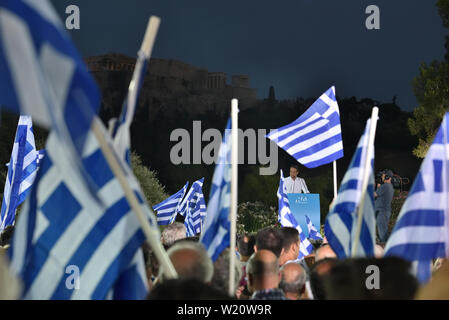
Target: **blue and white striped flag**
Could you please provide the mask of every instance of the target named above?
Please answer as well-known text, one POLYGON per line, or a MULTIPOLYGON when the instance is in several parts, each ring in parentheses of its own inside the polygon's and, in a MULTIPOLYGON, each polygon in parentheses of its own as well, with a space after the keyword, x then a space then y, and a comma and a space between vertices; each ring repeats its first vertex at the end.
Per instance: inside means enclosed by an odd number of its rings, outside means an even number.
POLYGON ((183 188, 176 193, 165 200, 153 206, 153 210, 157 211, 157 219, 158 225, 167 225, 173 223, 176 217, 177 213, 177 209, 181 202, 187 190, 189 183, 188 181, 183 188))
POLYGON ((308 110, 292 123, 271 132, 266 136, 292 156, 300 163, 309 168, 313 168, 327 164, 343 157, 343 149, 340 120, 339 109, 335 93, 335 87, 332 87, 316 101, 312 105, 308 110))
POLYGON ((401 257, 414 263, 417 277, 422 283, 430 280, 432 259, 449 257, 449 161, 449 113, 446 113, 436 136, 428 151, 406 200, 401 210, 392 233, 387 242, 385 250, 385 255, 401 257))
MULTIPOLYGON (((12 270, 21 277, 23 284, 23 299, 65 299, 144 298, 147 293, 147 283, 143 264, 133 264, 141 255, 140 246, 145 239, 138 220, 132 212, 118 181, 114 176, 91 129, 92 121, 97 121, 104 136, 108 138, 105 130, 94 116, 100 104, 99 90, 73 46, 56 14, 48 1, 1 0, 0 5, 0 102, 14 111, 28 110, 40 123, 52 129, 47 140, 46 155, 17 223, 9 252, 12 270)), ((119 158, 128 181, 149 217, 151 226, 156 235, 160 232, 151 211, 145 203, 139 184, 126 164, 119 158)))
POLYGON ((187 212, 185 218, 185 224, 187 231, 187 236, 190 237, 202 232, 202 225, 207 212, 206 205, 203 192, 201 187, 194 193, 191 201, 189 201, 187 208, 187 212))
POLYGON ((305 214, 306 221, 308 228, 309 239, 316 240, 323 240, 323 238, 316 228, 313 224, 310 218, 306 215, 305 214))
POLYGON ((37 168, 39 168, 45 156, 45 149, 41 149, 43 150, 38 150, 37 153, 37 158, 36 160, 37 168))
POLYGON ((298 260, 300 260, 309 255, 313 252, 313 247, 309 240, 306 237, 302 230, 301 226, 297 222, 291 211, 287 194, 284 179, 283 172, 284 171, 280 170, 280 184, 277 193, 279 209, 278 220, 283 227, 290 227, 295 228, 299 231, 300 245, 300 249, 299 253, 298 260))
POLYGON ((1 217, 0 232, 6 227, 13 224, 15 220, 16 209, 24 201, 30 190, 36 176, 37 170, 35 142, 32 126, 32 120, 30 116, 20 116, 17 129, 11 156, 8 166, 8 171, 4 189, 4 194, 1 209, 1 217))
POLYGON ((187 236, 194 236, 202 231, 202 225, 204 221, 204 217, 206 216, 206 205, 202 189, 204 178, 201 178, 193 183, 189 191, 177 209, 177 213, 185 217, 184 223, 186 227, 187 231, 187 236))
POLYGON ((207 210, 207 214, 204 223, 204 230, 201 235, 200 241, 205 247, 209 255, 214 263, 218 258, 223 250, 227 248, 230 244, 230 215, 231 193, 231 140, 232 134, 231 123, 231 119, 229 119, 226 126, 222 143, 220 147, 219 153, 212 181, 212 185, 207 210))
MULTIPOLYGON (((352 247, 355 241, 358 221, 357 212, 361 199, 362 191, 363 170, 367 155, 369 133, 371 120, 369 119, 366 125, 365 131, 360 139, 356 150, 349 167, 341 183, 337 197, 326 219, 324 230, 326 238, 329 244, 335 252, 338 258, 343 259, 351 256, 352 247)), ((359 239, 356 256, 374 256, 374 251, 376 231, 374 207, 374 176, 373 172, 374 154, 374 149, 371 160, 369 181, 364 204, 362 226, 359 239)))

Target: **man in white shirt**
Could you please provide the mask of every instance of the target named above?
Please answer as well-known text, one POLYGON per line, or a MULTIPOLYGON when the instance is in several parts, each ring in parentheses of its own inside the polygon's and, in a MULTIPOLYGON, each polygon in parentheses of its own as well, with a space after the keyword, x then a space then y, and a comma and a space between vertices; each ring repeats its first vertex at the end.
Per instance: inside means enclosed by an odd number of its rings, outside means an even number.
POLYGON ((283 181, 285 181, 286 193, 310 193, 308 189, 304 179, 298 177, 299 169, 296 165, 292 165, 290 168, 290 177, 288 177, 283 181))

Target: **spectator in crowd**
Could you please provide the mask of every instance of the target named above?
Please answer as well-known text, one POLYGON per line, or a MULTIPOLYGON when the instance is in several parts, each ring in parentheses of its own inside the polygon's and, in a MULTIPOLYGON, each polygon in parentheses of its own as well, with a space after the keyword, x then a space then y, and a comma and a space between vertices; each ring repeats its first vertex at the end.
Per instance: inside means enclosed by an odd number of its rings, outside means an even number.
POLYGON ((255 236, 250 234, 244 234, 238 238, 237 244, 237 248, 240 255, 240 261, 243 267, 244 266, 245 266, 250 257, 254 252, 255 238, 255 236))
POLYGON ((332 249, 328 243, 325 243, 327 244, 323 244, 316 252, 315 257, 315 263, 326 258, 336 258, 336 254, 335 253, 332 249))
POLYGON ((278 288, 281 276, 280 274, 277 256, 270 250, 261 249, 252 255, 248 262, 247 268, 248 278, 248 287, 252 295, 251 300, 287 300, 282 290, 278 288))
POLYGON ((180 222, 172 222, 174 223, 168 225, 162 232, 161 239, 162 244, 167 248, 171 246, 175 241, 186 238, 186 228, 184 224, 180 222))
POLYGON ((214 269, 212 261, 208 255, 203 245, 199 242, 183 240, 176 243, 167 250, 167 253, 174 267, 178 274, 178 278, 182 279, 191 278, 204 283, 208 283, 212 280, 214 269))
POLYGON ((256 238, 256 243, 254 249, 255 253, 259 250, 269 250, 273 252, 278 259, 280 257, 283 249, 283 241, 282 234, 280 230, 272 227, 268 227, 263 229, 262 229, 257 233, 256 238))
POLYGON ((383 246, 379 245, 381 244, 376 244, 374 250, 374 256, 377 258, 382 258, 384 255, 384 250, 383 246))
POLYGON ((290 262, 283 265, 280 270, 281 272, 281 281, 278 288, 282 289, 286 297, 291 300, 299 300, 303 297, 305 290, 306 276, 306 272, 300 264, 292 262, 290 262))
POLYGON ((338 260, 334 258, 324 258, 315 263, 312 268, 310 274, 310 281, 309 285, 310 289, 307 293, 307 297, 311 299, 318 300, 326 300, 326 292, 324 286, 324 282, 326 278, 329 274, 332 269, 338 262, 338 260))
POLYGON ((148 296, 148 300, 222 300, 231 299, 226 294, 207 284, 195 279, 171 279, 163 282, 154 287, 150 292, 148 296))
MULTIPOLYGON (((219 290, 223 293, 228 295, 229 287, 229 281, 230 273, 229 275, 230 269, 229 271, 230 265, 230 248, 226 248, 220 255, 214 264, 214 271, 211 283, 215 288, 219 290)), ((234 288, 238 288, 238 284, 241 277, 241 269, 238 263, 235 264, 234 288)))
POLYGON ((283 249, 281 254, 279 258, 279 265, 281 266, 289 261, 293 261, 298 259, 300 242, 299 233, 297 229, 290 227, 282 227, 281 230, 283 242, 283 249))
POLYGON ((240 258, 241 272, 242 275, 238 285, 236 294, 237 298, 242 299, 249 299, 251 295, 248 290, 247 285, 247 279, 246 268, 247 262, 250 257, 254 252, 255 241, 255 236, 251 234, 245 234, 238 238, 237 247, 240 254, 240 258))
POLYGON ((400 258, 396 257, 387 257, 382 259, 372 258, 362 258, 341 260, 331 269, 328 275, 324 280, 324 285, 327 299, 374 300, 392 300, 413 299, 417 291, 419 285, 415 277, 412 273, 411 263, 400 258))

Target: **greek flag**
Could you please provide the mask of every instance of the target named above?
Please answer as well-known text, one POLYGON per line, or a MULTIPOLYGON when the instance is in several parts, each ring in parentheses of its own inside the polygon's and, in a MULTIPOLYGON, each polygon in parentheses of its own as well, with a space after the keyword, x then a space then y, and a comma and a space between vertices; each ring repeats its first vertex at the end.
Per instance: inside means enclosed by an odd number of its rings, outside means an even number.
POLYGON ((127 163, 131 163, 130 146, 131 148, 130 130, 131 124, 134 116, 139 93, 142 86, 145 75, 148 69, 148 63, 149 59, 141 49, 138 53, 138 57, 129 89, 123 104, 121 113, 118 121, 112 120, 113 131, 112 136, 115 149, 120 156, 125 159, 127 163))
POLYGON ((309 240, 305 236, 300 226, 297 222, 290 209, 289 202, 286 191, 284 180, 283 172, 281 169, 280 174, 280 184, 277 192, 277 196, 279 201, 279 208, 278 220, 283 227, 292 227, 297 229, 299 233, 300 243, 300 249, 299 253, 298 260, 300 260, 309 255, 313 252, 313 247, 309 240))
POLYGON ((449 146, 448 142, 449 130, 449 113, 446 113, 442 123, 433 142, 428 151, 400 213, 392 233, 386 245, 385 255, 398 256, 414 263, 417 277, 422 283, 430 280, 431 270, 431 260, 441 257, 446 259, 449 255, 449 202, 449 146))
POLYGON ((202 189, 204 178, 201 178, 193 183, 188 193, 179 206, 176 212, 185 217, 184 223, 187 229, 187 236, 193 236, 201 232, 202 228, 201 226, 204 221, 204 217, 206 216, 206 205, 202 189))
POLYGON ((10 160, 8 167, 8 171, 4 189, 3 199, 1 209, 1 217, 0 232, 7 226, 14 224, 16 211, 17 207, 24 201, 30 190, 36 176, 37 170, 35 142, 32 126, 32 120, 30 116, 20 116, 10 160))
MULTIPOLYGON (((108 136, 98 119, 94 118, 100 99, 97 87, 75 50, 56 14, 48 1, 16 0, 1 0, 0 5, 0 97, 0 102, 13 110, 19 111, 28 110, 42 124, 52 128, 47 140, 45 161, 42 162, 32 189, 21 211, 21 217, 17 223, 9 252, 12 270, 21 277, 23 284, 22 297, 26 299, 104 299, 108 297, 125 299, 144 298, 147 293, 147 283, 140 248, 144 238, 139 222, 131 210, 118 181, 114 176, 91 129, 92 121, 97 121, 107 140, 108 136)), ((119 158, 129 184, 136 194, 143 208, 148 214, 154 232, 159 232, 151 211, 146 205, 138 183, 127 165, 119 158)))
MULTIPOLYGON (((366 125, 365 131, 360 139, 356 150, 349 167, 342 181, 337 198, 327 217, 324 230, 328 242, 336 254, 338 258, 343 259, 351 256, 352 246, 355 240, 357 227, 357 210, 361 199, 362 189, 363 169, 367 153, 368 141, 370 126, 370 118, 366 125)), ((362 228, 361 228, 359 245, 356 254, 359 256, 374 256, 375 234, 376 230, 375 226, 374 203, 374 176, 373 172, 374 154, 373 150, 370 171, 371 171, 364 204, 362 228)))
POLYGON ((323 238, 316 228, 313 224, 310 218, 306 215, 305 214, 306 221, 308 228, 309 239, 316 240, 323 240, 323 238))
POLYGON ((167 225, 173 223, 176 217, 177 213, 177 209, 183 198, 187 190, 189 183, 188 181, 183 188, 176 193, 160 203, 153 206, 153 210, 157 211, 157 219, 158 225, 167 225))
POLYGON ((43 148, 42 150, 38 150, 37 152, 37 156, 36 163, 38 168, 40 167, 41 163, 43 160, 45 156, 45 151, 43 148))
POLYGON ((339 111, 338 104, 336 100, 335 87, 332 87, 322 95, 308 110, 292 123, 271 132, 266 136, 296 159, 300 163, 309 168, 314 168, 331 162, 343 157, 343 149, 339 111))
POLYGON ((202 188, 198 188, 198 190, 193 193, 193 196, 187 207, 187 212, 185 218, 185 224, 187 231, 187 236, 190 237, 202 232, 202 225, 207 212, 206 209, 206 205, 203 193, 202 188))
POLYGON ((231 119, 229 119, 226 126, 222 143, 220 147, 219 153, 212 181, 212 185, 209 200, 206 217, 204 223, 204 230, 201 235, 200 241, 205 247, 211 259, 215 262, 224 249, 230 245, 230 221, 231 183, 231 140, 232 134, 231 123, 231 119))

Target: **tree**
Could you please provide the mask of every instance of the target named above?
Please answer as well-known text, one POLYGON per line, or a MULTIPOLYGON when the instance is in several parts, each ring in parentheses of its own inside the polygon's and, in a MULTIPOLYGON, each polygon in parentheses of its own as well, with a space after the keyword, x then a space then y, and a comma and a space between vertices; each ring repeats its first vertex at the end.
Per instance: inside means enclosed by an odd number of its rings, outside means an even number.
POLYGON ((160 183, 156 176, 156 172, 151 170, 142 164, 142 161, 140 157, 137 153, 133 152, 131 156, 132 167, 134 174, 139 182, 142 190, 147 200, 149 205, 152 206, 166 199, 169 195, 165 192, 165 188, 160 183))
MULTIPOLYGON (((446 37, 446 48, 448 51, 446 54, 446 61, 441 62, 435 61, 428 65, 423 63, 420 68, 419 75, 413 80, 414 93, 418 101, 419 105, 413 112, 413 118, 409 118, 408 125, 409 129, 412 134, 418 137, 419 142, 417 147, 413 151, 414 155, 423 159, 434 138, 445 112, 449 110, 449 37, 446 37)), ((437 4, 441 18, 445 27, 449 28, 449 0, 439 0, 437 4)))

